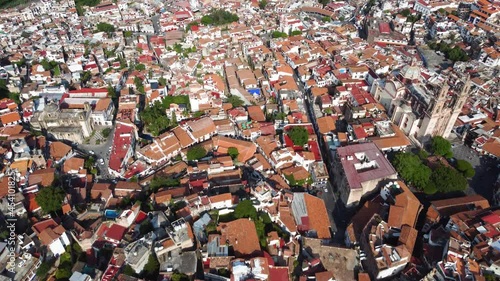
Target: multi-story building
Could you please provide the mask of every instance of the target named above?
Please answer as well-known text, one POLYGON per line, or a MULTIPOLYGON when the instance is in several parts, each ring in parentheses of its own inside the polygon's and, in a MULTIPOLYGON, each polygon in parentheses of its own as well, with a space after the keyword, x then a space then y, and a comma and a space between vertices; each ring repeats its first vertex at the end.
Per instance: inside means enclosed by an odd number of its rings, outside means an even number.
POLYGON ((397 173, 390 163, 385 157, 378 147, 373 143, 362 143, 338 148, 334 158, 334 162, 331 168, 334 175, 334 186, 340 193, 340 198, 346 206, 353 206, 361 200, 365 196, 375 192, 380 185, 386 180, 397 179, 397 173))

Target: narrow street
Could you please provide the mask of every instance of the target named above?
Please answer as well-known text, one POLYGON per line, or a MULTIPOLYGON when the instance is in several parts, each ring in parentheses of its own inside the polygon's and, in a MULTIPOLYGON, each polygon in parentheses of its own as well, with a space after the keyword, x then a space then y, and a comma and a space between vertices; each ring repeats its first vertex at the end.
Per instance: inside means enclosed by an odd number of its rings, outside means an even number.
POLYGON ((306 91, 303 84, 294 73, 294 78, 299 89, 303 93, 304 99, 304 106, 306 109, 309 119, 312 124, 318 140, 318 144, 321 152, 322 159, 327 168, 330 180, 325 188, 324 188, 318 193, 318 197, 324 201, 328 214, 330 220, 333 239, 335 243, 343 243, 343 238, 345 231, 345 226, 347 219, 343 212, 339 212, 342 208, 343 204, 339 204, 339 200, 335 195, 332 181, 333 177, 330 173, 330 166, 328 154, 331 153, 325 147, 322 140, 322 136, 319 132, 316 118, 322 116, 322 113, 318 106, 314 104, 314 101, 310 95, 310 91, 306 91))

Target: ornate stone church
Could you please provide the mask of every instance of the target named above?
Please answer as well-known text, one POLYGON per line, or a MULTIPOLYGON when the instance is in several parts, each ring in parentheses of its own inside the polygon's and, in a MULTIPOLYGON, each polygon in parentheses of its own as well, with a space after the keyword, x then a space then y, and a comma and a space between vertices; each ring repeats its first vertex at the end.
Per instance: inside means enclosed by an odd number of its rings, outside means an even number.
POLYGON ((399 71, 394 71, 391 76, 376 80, 372 86, 371 93, 385 108, 393 123, 397 125, 413 141, 422 147, 432 136, 440 136, 447 138, 450 134, 460 113, 471 91, 470 77, 461 75, 449 70, 443 71, 439 74, 430 74, 423 72, 420 66, 413 60, 411 64, 403 66, 399 71))

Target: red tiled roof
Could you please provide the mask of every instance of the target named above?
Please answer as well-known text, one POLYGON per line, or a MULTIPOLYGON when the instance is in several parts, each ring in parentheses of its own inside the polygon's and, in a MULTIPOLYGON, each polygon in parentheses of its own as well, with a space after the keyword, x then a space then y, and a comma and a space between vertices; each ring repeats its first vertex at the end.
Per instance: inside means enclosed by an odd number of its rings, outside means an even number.
POLYGON ((105 234, 104 234, 106 238, 112 239, 116 241, 120 241, 123 237, 126 231, 126 228, 122 226, 117 224, 113 224, 106 232, 105 234))
POLYGON ((339 148, 337 151, 342 165, 344 169, 350 188, 353 189, 361 188, 361 183, 378 179, 383 179, 397 174, 395 170, 379 149, 374 143, 363 143, 339 148), (357 153, 364 153, 369 160, 377 162, 377 166, 371 169, 367 169, 358 171, 355 167, 355 164, 360 163, 355 154, 357 153))
POLYGON ((271 266, 269 269, 269 281, 280 281, 289 280, 289 272, 288 267, 277 267, 271 266))
POLYGON ((496 214, 498 213, 493 213, 491 214, 490 214, 481 218, 483 221, 489 224, 495 225, 499 223, 500 223, 500 215, 496 214))
POLYGON ((134 127, 132 126, 122 124, 118 124, 115 129, 113 141, 113 145, 109 163, 109 167, 117 172, 121 172, 122 163, 125 157, 133 139, 134 131, 134 127))

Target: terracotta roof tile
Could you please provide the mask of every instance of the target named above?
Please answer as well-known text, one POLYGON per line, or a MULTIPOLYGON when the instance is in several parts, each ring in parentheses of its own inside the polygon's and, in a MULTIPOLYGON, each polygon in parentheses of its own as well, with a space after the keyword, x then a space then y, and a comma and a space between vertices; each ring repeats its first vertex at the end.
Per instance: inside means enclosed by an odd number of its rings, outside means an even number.
POLYGON ((63 165, 63 172, 66 173, 70 172, 71 171, 78 171, 84 167, 84 162, 85 160, 81 158, 72 157, 72 158, 66 160, 63 165))
POLYGON ((248 219, 239 219, 234 221, 226 223, 221 223, 219 226, 221 233, 222 241, 229 240, 229 244, 233 246, 236 257, 255 257, 261 255, 261 250, 258 236, 256 231, 254 222, 248 219))
POLYGON ((4 114, 0 116, 0 122, 4 125, 13 123, 20 122, 21 118, 20 114, 16 111, 14 112, 12 112, 4 114))
POLYGON ((58 160, 62 158, 68 154, 71 150, 72 148, 68 145, 67 145, 62 142, 56 141, 50 143, 50 156, 56 160, 58 160))
POLYGON ((178 126, 179 127, 174 128, 172 131, 179 141, 182 148, 188 147, 194 143, 194 141, 184 129, 178 126))
POLYGON ((264 122, 266 121, 266 117, 260 106, 256 105, 255 106, 251 106, 247 107, 247 110, 251 119, 258 122, 264 122))
POLYGON ((237 159, 240 162, 244 163, 253 157, 256 151, 256 145, 252 142, 234 139, 228 137, 220 136, 216 136, 212 138, 213 142, 213 146, 218 148, 217 151, 226 155, 228 148, 233 147, 237 148, 239 153, 237 159))
POLYGON ((48 169, 43 169, 37 170, 30 174, 28 179, 29 185, 39 184, 42 186, 47 187, 45 186, 50 186, 54 180, 54 177, 56 170, 55 168, 46 168, 48 169))
POLYGON ((193 120, 186 122, 187 126, 189 126, 192 131, 192 135, 197 139, 201 138, 206 135, 210 135, 215 133, 216 131, 216 127, 213 121, 210 117, 205 117, 195 121, 193 120))
POLYGON ((395 204, 390 206, 389 212, 388 225, 393 227, 400 228, 404 225, 407 225, 411 227, 415 227, 419 214, 423 207, 420 202, 415 196, 402 181, 397 181, 398 185, 403 191, 403 192, 395 196, 395 204))
POLYGON ((323 200, 317 197, 313 196, 309 194, 304 194, 304 198, 307 210, 307 214, 309 219, 310 230, 311 229, 315 230, 319 239, 331 239, 330 228, 330 223, 327 210, 325 204, 323 200))

